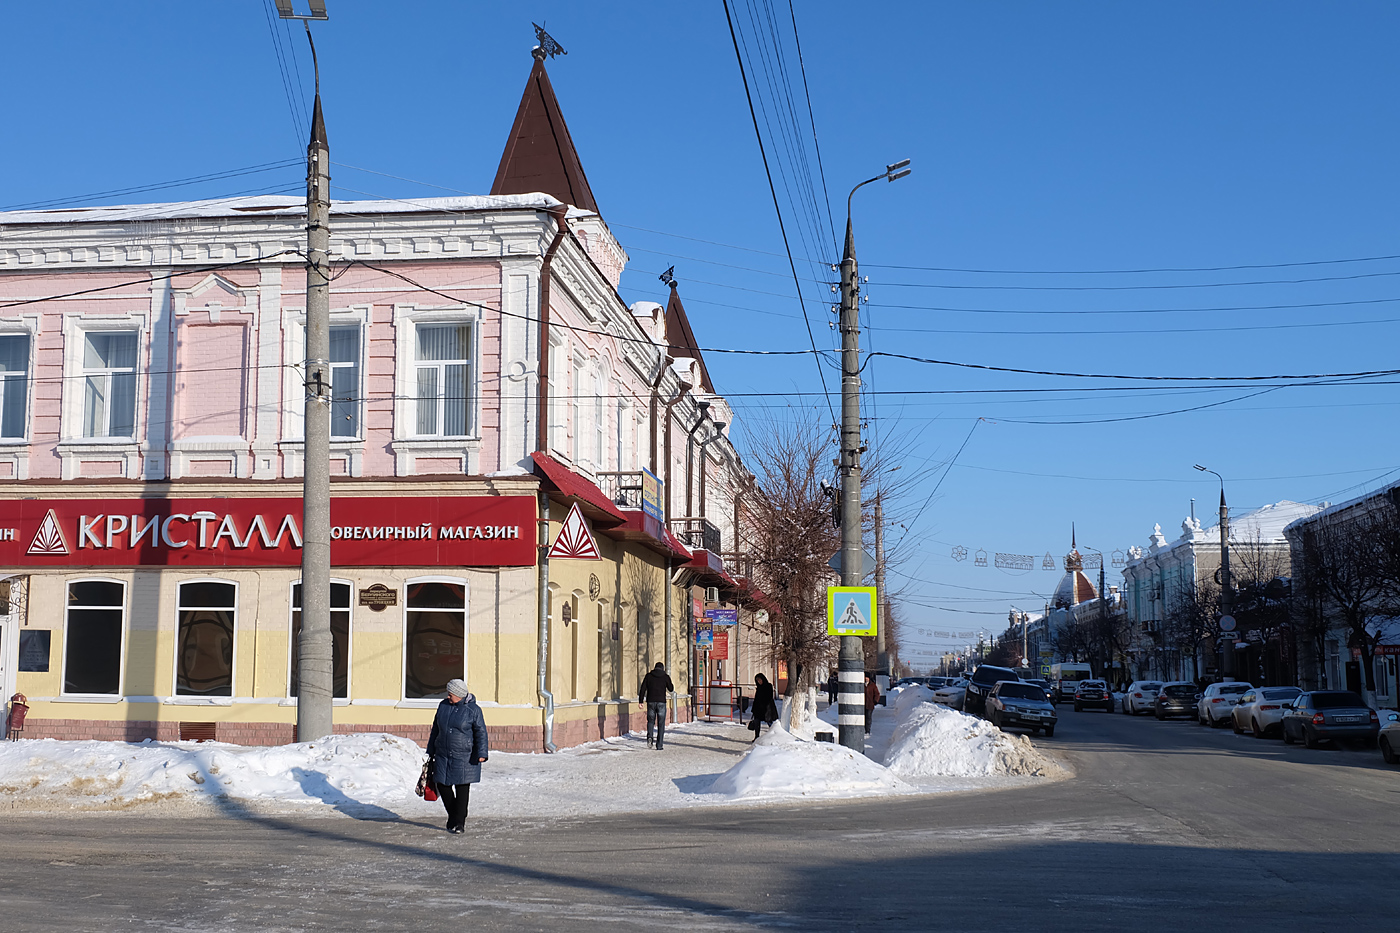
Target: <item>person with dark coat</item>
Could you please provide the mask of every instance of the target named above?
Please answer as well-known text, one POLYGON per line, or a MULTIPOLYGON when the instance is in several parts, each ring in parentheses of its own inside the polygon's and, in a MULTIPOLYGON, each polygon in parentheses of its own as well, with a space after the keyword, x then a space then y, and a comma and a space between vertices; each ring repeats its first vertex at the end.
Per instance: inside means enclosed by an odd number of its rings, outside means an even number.
POLYGON ((771 723, 777 720, 778 712, 775 700, 774 690, 764 674, 758 672, 755 676, 755 691, 752 709, 752 718, 748 728, 755 733, 752 742, 758 739, 763 722, 771 723))
POLYGON ((448 697, 439 704, 426 746, 432 764, 430 774, 448 814, 446 828, 449 833, 462 834, 468 810, 470 785, 481 780, 481 763, 487 761, 489 756, 488 736, 481 710, 463 679, 451 679, 446 686, 448 697))
POLYGON ((663 662, 657 662, 652 670, 643 678, 639 692, 639 703, 646 704, 648 748, 663 749, 667 710, 668 694, 674 690, 674 684, 665 670, 663 662))
POLYGON ((870 733, 873 710, 880 700, 880 693, 872 675, 867 673, 865 677, 864 697, 865 701, 865 715, 864 730, 866 735, 870 733))
POLYGON ((835 705, 837 702, 837 698, 839 687, 839 681, 837 671, 832 671, 826 683, 826 690, 828 694, 828 699, 829 705, 835 705))

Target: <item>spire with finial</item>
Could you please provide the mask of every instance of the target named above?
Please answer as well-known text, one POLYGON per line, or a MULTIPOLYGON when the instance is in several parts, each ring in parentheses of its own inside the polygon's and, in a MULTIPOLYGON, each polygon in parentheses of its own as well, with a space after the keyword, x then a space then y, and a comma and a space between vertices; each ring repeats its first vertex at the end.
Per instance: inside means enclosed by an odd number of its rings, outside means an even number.
POLYGON ((492 196, 544 193, 564 203, 589 212, 598 213, 598 208, 545 68, 545 59, 567 53, 541 26, 535 25, 539 44, 532 51, 534 62, 490 192, 492 196))

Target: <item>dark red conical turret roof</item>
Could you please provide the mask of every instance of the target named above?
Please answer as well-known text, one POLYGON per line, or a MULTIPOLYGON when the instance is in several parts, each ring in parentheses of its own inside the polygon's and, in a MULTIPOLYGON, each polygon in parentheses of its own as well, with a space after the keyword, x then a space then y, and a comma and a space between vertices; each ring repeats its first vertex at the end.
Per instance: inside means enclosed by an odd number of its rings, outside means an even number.
POLYGON ((544 67, 544 55, 537 52, 490 194, 507 195, 543 192, 575 207, 597 213, 598 208, 544 67))

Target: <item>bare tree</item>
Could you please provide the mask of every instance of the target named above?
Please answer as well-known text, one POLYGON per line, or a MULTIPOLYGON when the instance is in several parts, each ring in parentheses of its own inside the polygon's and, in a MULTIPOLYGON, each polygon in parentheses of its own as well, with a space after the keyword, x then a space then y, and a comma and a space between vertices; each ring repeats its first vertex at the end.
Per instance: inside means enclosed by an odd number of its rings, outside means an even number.
POLYGON ((826 631, 826 587, 837 579, 826 562, 839 547, 839 531, 832 520, 832 504, 820 487, 829 470, 832 447, 828 433, 822 429, 814 413, 793 420, 763 419, 749 425, 747 463, 756 477, 744 504, 748 518, 744 528, 744 548, 753 562, 755 577, 776 603, 779 611, 770 614, 760 649, 771 663, 783 662, 789 671, 787 696, 794 696, 800 687, 809 685, 818 667, 830 665, 835 660, 836 642, 826 631))
POLYGON ((1311 599, 1322 620, 1339 618, 1347 631, 1347 646, 1360 654, 1364 689, 1373 699, 1375 690, 1374 653, 1395 613, 1397 585, 1390 571, 1389 542, 1395 537, 1393 516, 1389 506, 1378 504, 1372 509, 1325 515, 1307 524, 1301 531, 1302 566, 1294 568, 1302 598, 1311 599))

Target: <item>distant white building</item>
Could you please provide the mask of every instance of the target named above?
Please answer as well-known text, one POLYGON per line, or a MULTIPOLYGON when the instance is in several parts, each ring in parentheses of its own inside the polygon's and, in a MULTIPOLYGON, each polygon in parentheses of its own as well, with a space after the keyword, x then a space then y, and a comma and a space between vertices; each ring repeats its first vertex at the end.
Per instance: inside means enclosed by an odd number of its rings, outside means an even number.
MULTIPOLYGON (((1219 523, 1205 529, 1193 513, 1182 521, 1180 537, 1170 543, 1157 523, 1146 548, 1130 547, 1124 573, 1123 597, 1128 619, 1136 627, 1137 645, 1133 650, 1135 674, 1140 677, 1168 679, 1192 679, 1217 668, 1216 659, 1205 655, 1200 644, 1192 650, 1165 637, 1170 619, 1192 599, 1200 584, 1214 579, 1221 562, 1219 523)), ((1277 568, 1277 576, 1289 576, 1289 546, 1283 532, 1286 525, 1320 511, 1318 506, 1284 500, 1231 518, 1229 535, 1235 579, 1240 580, 1246 553, 1249 561, 1277 568)), ((1250 643, 1247 631, 1235 649, 1242 654, 1234 668, 1242 674, 1248 666, 1263 663, 1272 668, 1292 667, 1277 656, 1270 660, 1267 645, 1250 643)))

